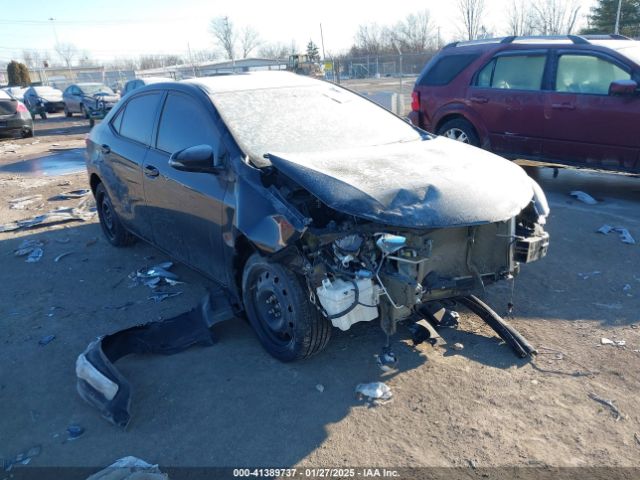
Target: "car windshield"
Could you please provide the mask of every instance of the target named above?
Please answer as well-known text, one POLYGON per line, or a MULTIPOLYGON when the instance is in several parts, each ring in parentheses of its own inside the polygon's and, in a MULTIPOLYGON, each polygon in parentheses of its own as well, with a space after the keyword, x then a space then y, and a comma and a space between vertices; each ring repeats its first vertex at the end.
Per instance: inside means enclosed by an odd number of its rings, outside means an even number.
POLYGON ((80 87, 82 91, 86 94, 93 95, 97 93, 105 93, 113 96, 114 92, 108 86, 104 85, 81 85, 80 87))
POLYGON ((37 86, 39 87, 34 87, 34 90, 39 94, 45 94, 58 93, 58 90, 53 88, 49 86, 37 86))
POLYGON ((616 51, 625 56, 640 66, 640 45, 635 45, 633 46, 620 48, 616 51))
POLYGON ((264 164, 263 154, 273 152, 285 153, 302 152, 314 152, 354 148, 418 140, 422 137, 407 123, 380 107, 344 89, 322 83, 318 85, 258 89, 213 93, 212 100, 241 148, 248 154, 254 163, 264 164))

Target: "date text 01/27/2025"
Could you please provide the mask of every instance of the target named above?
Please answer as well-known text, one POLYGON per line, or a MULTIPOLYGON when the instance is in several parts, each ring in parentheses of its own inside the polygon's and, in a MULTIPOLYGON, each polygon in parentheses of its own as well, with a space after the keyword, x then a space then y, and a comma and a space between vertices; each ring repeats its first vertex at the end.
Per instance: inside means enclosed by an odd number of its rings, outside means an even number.
POLYGON ((275 477, 286 478, 388 478, 398 477, 400 473, 396 470, 383 468, 286 468, 257 468, 253 469, 246 468, 242 469, 233 469, 233 476, 238 478, 247 477, 267 477, 271 478, 275 477))

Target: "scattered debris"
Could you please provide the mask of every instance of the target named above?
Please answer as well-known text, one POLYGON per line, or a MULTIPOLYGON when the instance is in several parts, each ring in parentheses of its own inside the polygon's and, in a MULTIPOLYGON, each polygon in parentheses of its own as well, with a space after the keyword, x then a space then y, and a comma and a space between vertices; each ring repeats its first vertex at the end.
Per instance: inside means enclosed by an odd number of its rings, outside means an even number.
POLYGON ((85 429, 82 427, 78 425, 70 425, 67 429, 68 436, 68 440, 74 440, 80 437, 85 433, 85 429))
POLYGON ((28 256, 26 260, 27 263, 35 263, 39 261, 42 257, 44 252, 42 248, 36 247, 31 252, 28 256))
POLYGON ((601 341, 601 345, 609 345, 620 346, 624 346, 626 345, 626 341, 622 340, 612 340, 602 336, 601 341))
POLYGON ((398 359, 394 352, 393 352, 388 348, 384 348, 381 355, 375 355, 377 364, 383 372, 388 372, 392 371, 396 369, 398 363, 398 359))
POLYGON ((219 288, 205 296, 198 306, 189 311, 168 319, 151 322, 122 330, 98 338, 89 345, 76 361, 77 391, 84 400, 99 410, 105 419, 117 426, 126 427, 130 420, 131 389, 129 383, 115 367, 114 363, 119 359, 130 354, 160 354, 171 355, 181 352, 194 345, 208 346, 213 345, 215 339, 210 328, 216 324, 234 317, 227 295, 219 288))
POLYGON ((601 274, 601 271, 591 271, 593 272, 582 273, 578 273, 577 275, 584 280, 586 280, 592 276, 593 276, 601 274))
POLYGON ((128 277, 132 280, 131 288, 141 285, 145 285, 153 289, 162 285, 169 285, 173 286, 184 283, 179 281, 177 275, 168 270, 173 267, 173 262, 164 262, 153 267, 144 267, 134 272, 130 273, 128 277))
POLYGON ((533 379, 532 381, 531 379, 531 384, 535 386, 539 384, 539 381, 537 379, 533 379))
POLYGON ((631 286, 630 284, 626 284, 624 285, 622 290, 625 292, 626 292, 630 291, 632 287, 631 286))
POLYGON ((452 349, 458 351, 460 351, 464 349, 464 345, 461 343, 457 342, 452 345, 452 349))
POLYGON ((600 397, 593 393, 588 393, 589 398, 610 408, 611 411, 617 422, 622 418, 623 418, 618 408, 614 405, 612 400, 604 399, 600 397))
POLYGON ((572 191, 569 195, 576 197, 576 199, 586 204, 591 205, 595 205, 599 202, 598 201, 588 194, 582 191, 572 191))
POLYGON ((131 480, 138 479, 143 480, 169 480, 168 475, 161 472, 158 465, 152 465, 139 458, 131 456, 127 456, 120 459, 115 462, 108 467, 88 477, 87 480, 131 480))
POLYGON ((19 257, 27 255, 32 253, 36 248, 40 248, 44 246, 44 242, 39 240, 27 239, 22 241, 16 250, 14 250, 14 255, 19 257))
POLYGON ((325 389, 324 385, 321 384, 317 384, 315 388, 321 393, 323 393, 325 389))
POLYGON ((36 194, 38 195, 31 195, 9 200, 10 209, 23 210, 30 205, 42 199, 42 195, 36 194))
POLYGON ((620 238, 623 243, 630 244, 636 244, 635 239, 632 237, 627 228, 623 227, 614 227, 605 224, 597 230, 597 233, 607 234, 611 232, 616 232, 620 234, 620 238))
POLYGON ((390 400, 392 396, 391 390, 385 383, 381 382, 372 382, 374 383, 362 384, 358 384, 356 388, 356 395, 360 398, 364 397, 368 400, 390 400))
POLYGON ((57 337, 54 335, 48 335, 41 338, 38 343, 41 346, 45 346, 47 345, 57 337))
POLYGON ((39 455, 42 451, 42 445, 35 445, 25 452, 18 453, 14 458, 3 459, 3 468, 5 472, 11 471, 14 465, 26 465, 30 463, 31 459, 39 455))
POLYGON ((181 291, 177 291, 179 292, 160 292, 155 294, 148 297, 149 300, 154 300, 154 302, 159 303, 169 298, 181 295, 183 292, 181 291))
POLYGON ((65 252, 61 254, 60 254, 54 258, 54 262, 56 263, 60 261, 63 258, 74 253, 73 251, 68 251, 70 252, 65 252))
POLYGON ((640 445, 640 436, 636 431, 634 434, 634 437, 637 443, 640 445))
POLYGON ((97 215, 95 206, 88 206, 89 196, 80 202, 77 207, 60 208, 53 210, 41 215, 4 224, 0 224, 0 232, 4 232, 30 228, 37 226, 45 226, 72 221, 87 221, 92 219, 97 215))
POLYGON ((60 200, 75 199, 82 198, 92 191, 88 189, 78 189, 80 190, 75 190, 56 195, 50 198, 49 201, 60 200))

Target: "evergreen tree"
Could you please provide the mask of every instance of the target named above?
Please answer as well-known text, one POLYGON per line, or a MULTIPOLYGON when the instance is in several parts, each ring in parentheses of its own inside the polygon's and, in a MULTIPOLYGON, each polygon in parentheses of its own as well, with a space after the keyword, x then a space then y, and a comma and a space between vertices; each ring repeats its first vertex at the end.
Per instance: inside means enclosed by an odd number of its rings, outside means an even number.
POLYGON ((24 87, 28 86, 32 83, 31 82, 29 71, 26 65, 22 63, 18 63, 18 70, 20 73, 20 81, 21 79, 20 85, 24 87))
MULTIPOLYGON (((610 34, 614 33, 618 6, 618 0, 598 0, 597 5, 591 9, 591 13, 589 17, 589 27, 582 30, 582 34, 610 34)), ((620 34, 634 38, 640 36, 640 0, 622 0, 619 28, 620 34)))
POLYGON ((20 86, 24 87, 30 85, 31 82, 29 73, 27 67, 23 64, 13 60, 7 65, 7 70, 8 82, 9 86, 20 86))
POLYGON ((310 40, 307 46, 307 54, 309 57, 310 61, 319 61, 320 59, 318 46, 311 40, 310 40))

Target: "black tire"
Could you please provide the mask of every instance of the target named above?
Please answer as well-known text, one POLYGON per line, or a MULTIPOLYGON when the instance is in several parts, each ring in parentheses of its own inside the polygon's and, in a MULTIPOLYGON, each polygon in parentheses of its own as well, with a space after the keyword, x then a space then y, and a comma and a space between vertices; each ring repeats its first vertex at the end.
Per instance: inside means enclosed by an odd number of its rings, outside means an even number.
POLYGON ((480 146, 480 141, 475 129, 471 123, 464 119, 460 118, 456 118, 448 121, 442 124, 436 133, 442 136, 478 147, 480 146))
POLYGON ((70 118, 73 116, 73 113, 69 111, 66 105, 64 107, 64 113, 65 117, 70 118))
POLYGON ((34 136, 34 133, 32 128, 24 128, 21 132, 21 137, 24 138, 30 138, 34 136))
POLYGON ((90 117, 89 113, 88 112, 83 104, 81 104, 80 107, 80 112, 82 116, 84 116, 85 119, 89 119, 90 117))
POLYGON ((40 113, 41 119, 46 120, 48 118, 47 115, 46 111, 43 111, 40 113))
POLYGON ((95 120, 94 118, 90 118, 89 120, 89 124, 90 128, 93 128, 95 125, 95 120))
POLYGON ((96 187, 95 195, 98 214, 101 227, 106 238, 114 246, 119 247, 131 245, 135 242, 135 237, 127 231, 118 218, 111 201, 102 183, 96 187))
POLYGON ((331 335, 331 324, 309 300, 307 288, 300 277, 282 265, 271 262, 256 253, 251 256, 245 266, 242 279, 243 301, 246 314, 261 343, 268 353, 280 361, 289 362, 309 357, 318 353, 326 347, 331 335))

